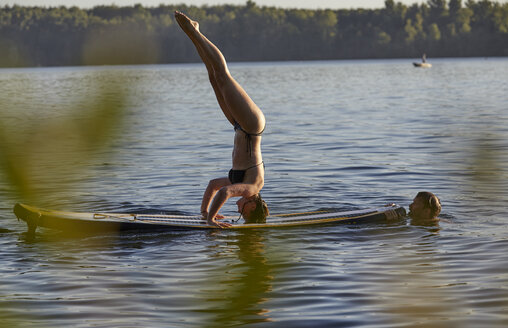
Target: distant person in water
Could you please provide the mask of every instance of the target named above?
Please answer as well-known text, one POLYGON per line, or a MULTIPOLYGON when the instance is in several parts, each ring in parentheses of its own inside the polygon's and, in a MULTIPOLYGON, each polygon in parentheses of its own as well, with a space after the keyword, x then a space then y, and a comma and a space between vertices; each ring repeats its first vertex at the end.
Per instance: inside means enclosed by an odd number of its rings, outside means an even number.
POLYGON ((426 55, 425 52, 422 56, 422 63, 426 63, 426 55))
POLYGON ((408 215, 416 222, 430 222, 439 220, 438 216, 441 211, 441 204, 439 198, 430 192, 422 191, 417 194, 413 201, 409 206, 409 211, 408 215))
POLYGON ((200 32, 198 22, 193 21, 181 12, 175 11, 175 18, 179 25, 193 43, 208 72, 210 82, 215 93, 219 105, 228 121, 233 125, 235 133, 232 160, 232 168, 227 176, 211 180, 203 195, 201 213, 207 220, 208 224, 220 227, 228 227, 230 224, 216 220, 224 217, 218 214, 219 210, 230 197, 241 197, 237 202, 238 212, 242 215, 247 223, 264 223, 269 210, 259 194, 264 185, 264 164, 261 152, 261 135, 265 128, 265 117, 263 113, 229 72, 225 59, 219 49, 200 32))

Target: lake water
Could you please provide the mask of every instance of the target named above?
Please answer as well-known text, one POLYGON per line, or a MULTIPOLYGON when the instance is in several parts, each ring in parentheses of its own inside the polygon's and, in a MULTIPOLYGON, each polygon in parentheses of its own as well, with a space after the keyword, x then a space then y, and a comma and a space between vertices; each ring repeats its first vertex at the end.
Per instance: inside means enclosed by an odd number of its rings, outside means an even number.
MULTIPOLYGON (((267 179, 262 193, 273 214, 326 208, 359 209, 394 202, 406 207, 419 190, 433 191, 443 202, 442 220, 438 226, 418 226, 410 223, 324 226, 244 231, 131 232, 86 236, 71 236, 39 228, 33 241, 25 235, 26 225, 16 220, 11 209, 16 202, 25 201, 52 208, 82 211, 148 211, 193 214, 199 211, 201 197, 209 179, 226 175, 231 165, 232 127, 220 113, 202 64, 120 67, 0 69, 0 138, 0 151, 10 149, 9 162, 23 175, 13 180, 26 187, 24 195, 15 194, 13 184, 0 179, 0 321, 15 327, 185 327, 508 327, 508 231, 507 224, 508 182, 508 58, 491 59, 434 59, 432 69, 413 69, 410 60, 346 61, 230 64, 232 73, 266 114, 267 122, 262 145, 267 179), (99 98, 118 103, 118 92, 123 92, 124 111, 103 126, 92 118, 99 98), (102 147, 101 131, 110 128, 116 134, 102 147), (79 135, 99 136, 94 142, 82 143, 79 135)), ((223 214, 235 214, 236 206, 232 200, 222 209, 223 214)))

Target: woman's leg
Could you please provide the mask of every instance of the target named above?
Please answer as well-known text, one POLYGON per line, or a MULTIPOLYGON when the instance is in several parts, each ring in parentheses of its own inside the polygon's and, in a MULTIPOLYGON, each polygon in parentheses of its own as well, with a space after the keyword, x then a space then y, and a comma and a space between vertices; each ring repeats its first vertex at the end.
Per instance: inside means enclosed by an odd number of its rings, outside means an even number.
POLYGON ((214 70, 205 54, 200 46, 196 45, 196 50, 197 48, 198 53, 206 67, 208 72, 209 78, 211 84, 215 94, 220 107, 225 115, 229 122, 233 125, 235 124, 235 120, 228 107, 225 101, 221 91, 218 86, 215 76, 214 70))
POLYGON ((191 20, 182 13, 175 12, 175 16, 178 23, 194 44, 199 54, 207 68, 212 86, 215 92, 218 102, 229 121, 238 122, 243 129, 250 133, 257 133, 263 131, 265 124, 265 119, 263 113, 247 94, 243 88, 236 82, 230 74, 225 59, 219 49, 200 32, 198 23, 191 20))

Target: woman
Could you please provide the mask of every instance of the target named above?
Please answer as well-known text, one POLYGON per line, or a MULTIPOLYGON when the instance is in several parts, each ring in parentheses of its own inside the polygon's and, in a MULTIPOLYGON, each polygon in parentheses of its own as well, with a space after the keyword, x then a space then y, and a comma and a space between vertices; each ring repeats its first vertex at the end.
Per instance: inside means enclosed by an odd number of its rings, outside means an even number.
POLYGON ((247 223, 256 223, 264 222, 269 210, 259 194, 264 184, 264 165, 261 153, 261 135, 265 127, 265 118, 263 113, 231 75, 228 69, 225 59, 219 49, 200 32, 198 23, 190 19, 185 15, 177 11, 174 16, 182 29, 192 41, 207 69, 210 81, 221 109, 228 120, 233 125, 235 133, 232 160, 232 168, 229 173, 228 177, 214 179, 210 181, 203 196, 201 208, 201 213, 207 220, 208 224, 220 227, 230 227, 228 223, 216 221, 223 217, 218 214, 219 210, 230 197, 242 197, 237 201, 238 211, 244 218, 247 223))
POLYGON ((421 191, 415 197, 412 202, 409 206, 409 211, 408 215, 416 222, 433 221, 437 221, 439 220, 438 216, 441 211, 441 204, 439 198, 432 193, 431 192, 421 191))

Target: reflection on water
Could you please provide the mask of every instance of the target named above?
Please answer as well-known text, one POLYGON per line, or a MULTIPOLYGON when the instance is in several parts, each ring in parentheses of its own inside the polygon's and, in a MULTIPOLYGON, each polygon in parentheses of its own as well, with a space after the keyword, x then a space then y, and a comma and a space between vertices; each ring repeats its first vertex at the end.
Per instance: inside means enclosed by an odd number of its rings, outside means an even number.
MULTIPOLYGON (((273 213, 331 208, 347 210, 395 202, 407 206, 419 190, 430 190, 440 197, 443 207, 440 223, 430 225, 413 222, 247 231, 174 231, 70 236, 41 228, 32 241, 24 237, 25 225, 15 220, 11 207, 20 200, 4 173, 0 185, 0 320, 26 327, 110 326, 123 327, 252 326, 415 327, 505 327, 508 322, 507 268, 508 263, 506 230, 508 113, 506 109, 508 64, 507 59, 436 59, 431 70, 415 70, 405 60, 232 64, 231 71, 267 115, 267 128, 262 140, 267 179, 263 194, 273 213)), ((31 147, 15 147, 21 154, 13 170, 29 165, 38 189, 35 205, 82 211, 162 212, 197 213, 207 180, 229 170, 233 132, 218 108, 203 65, 168 65, 162 66, 12 69, 0 71, 0 123, 4 140, 30 141, 31 147), (108 100, 122 94, 122 125, 112 121, 111 129, 118 137, 107 141, 105 147, 83 146, 85 156, 74 156, 79 125, 93 138, 100 127, 87 120, 87 109, 102 109, 101 92, 108 100), (37 131, 60 131, 50 139, 34 137, 37 131), (113 74, 126 89, 107 86, 113 74), (77 119, 61 130, 57 125, 71 116, 77 119)), ((236 214, 234 202, 225 206, 223 214, 236 214)), ((2 164, 7 160, 4 146, 2 164)))
POLYGON ((222 244, 220 248, 216 245, 212 246, 214 255, 218 258, 224 257, 234 259, 236 263, 222 267, 218 267, 210 272, 206 284, 199 293, 203 300, 202 304, 206 304, 211 307, 198 310, 211 316, 206 326, 217 327, 222 327, 226 325, 234 325, 251 324, 270 321, 269 310, 265 303, 268 297, 268 292, 272 289, 271 285, 275 269, 266 258, 265 240, 261 229, 257 231, 240 231, 234 234, 228 234, 220 236, 220 232, 211 233, 210 238, 217 239, 222 244))
POLYGON ((407 245, 399 252, 396 266, 399 271, 399 275, 392 287, 390 301, 381 303, 380 307, 384 307, 395 317, 391 320, 396 323, 419 322, 424 322, 427 327, 460 327, 451 321, 443 323, 441 318, 453 318, 455 315, 454 311, 456 307, 449 304, 448 293, 444 292, 443 286, 435 285, 436 281, 445 281, 449 278, 443 271, 442 263, 439 259, 440 253, 435 242, 437 230, 433 229, 428 229, 430 233, 420 241, 416 241, 413 245, 407 245))

